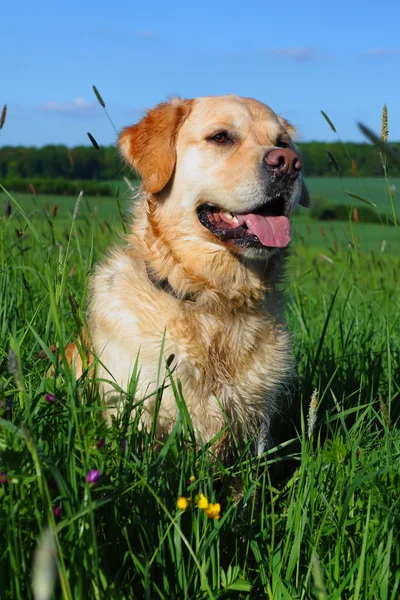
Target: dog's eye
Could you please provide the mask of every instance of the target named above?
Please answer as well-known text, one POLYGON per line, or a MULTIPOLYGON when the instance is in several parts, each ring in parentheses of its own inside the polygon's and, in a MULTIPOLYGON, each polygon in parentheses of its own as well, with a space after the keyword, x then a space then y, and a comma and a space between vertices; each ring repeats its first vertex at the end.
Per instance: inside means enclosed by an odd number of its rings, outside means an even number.
POLYGON ((281 140, 277 140, 276 145, 276 147, 287 148, 289 147, 289 143, 285 141, 280 139, 281 140))
POLYGON ((226 131, 221 131, 210 137, 208 139, 215 142, 219 144, 223 144, 231 141, 230 137, 226 131))

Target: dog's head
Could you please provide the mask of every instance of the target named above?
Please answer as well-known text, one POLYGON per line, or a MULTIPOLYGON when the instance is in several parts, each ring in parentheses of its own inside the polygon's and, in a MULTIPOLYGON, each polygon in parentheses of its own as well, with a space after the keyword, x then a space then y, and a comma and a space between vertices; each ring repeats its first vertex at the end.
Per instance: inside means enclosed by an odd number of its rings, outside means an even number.
POLYGON ((138 124, 124 129, 119 137, 119 146, 125 158, 141 175, 144 188, 156 206, 158 220, 167 227, 174 223, 174 234, 184 241, 199 241, 242 254, 249 258, 267 258, 289 244, 290 238, 289 217, 297 203, 308 206, 308 194, 303 181, 300 158, 292 139, 295 129, 265 105, 253 99, 230 95, 219 97, 207 97, 190 100, 173 99, 150 110, 138 124))

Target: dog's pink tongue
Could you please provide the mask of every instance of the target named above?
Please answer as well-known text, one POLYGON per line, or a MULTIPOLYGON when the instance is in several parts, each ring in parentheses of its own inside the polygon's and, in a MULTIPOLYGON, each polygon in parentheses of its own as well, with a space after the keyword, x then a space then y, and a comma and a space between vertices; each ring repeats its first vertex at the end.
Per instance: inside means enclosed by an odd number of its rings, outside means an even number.
POLYGON ((237 215, 238 220, 240 225, 246 223, 248 230, 257 237, 264 246, 275 247, 279 248, 286 247, 290 241, 290 222, 288 218, 284 216, 263 216, 256 214, 245 214, 243 215, 237 215))

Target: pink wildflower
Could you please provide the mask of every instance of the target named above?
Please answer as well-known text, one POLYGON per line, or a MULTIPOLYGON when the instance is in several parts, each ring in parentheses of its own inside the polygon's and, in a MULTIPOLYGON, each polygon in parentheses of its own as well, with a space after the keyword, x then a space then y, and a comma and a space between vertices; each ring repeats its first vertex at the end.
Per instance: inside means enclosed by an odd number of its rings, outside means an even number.
POLYGON ((100 471, 96 469, 94 469, 89 472, 86 477, 87 481, 91 484, 95 484, 99 482, 101 475, 100 471))

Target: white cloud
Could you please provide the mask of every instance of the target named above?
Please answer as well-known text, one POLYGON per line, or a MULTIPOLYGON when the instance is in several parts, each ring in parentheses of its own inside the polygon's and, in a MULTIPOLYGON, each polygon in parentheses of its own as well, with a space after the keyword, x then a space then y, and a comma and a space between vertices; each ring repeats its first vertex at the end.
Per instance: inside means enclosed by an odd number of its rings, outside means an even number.
POLYGON ((44 102, 40 107, 41 110, 47 112, 61 115, 72 116, 88 116, 94 114, 95 110, 97 107, 95 103, 86 101, 83 97, 75 97, 72 102, 66 103, 62 103, 51 101, 44 102))

